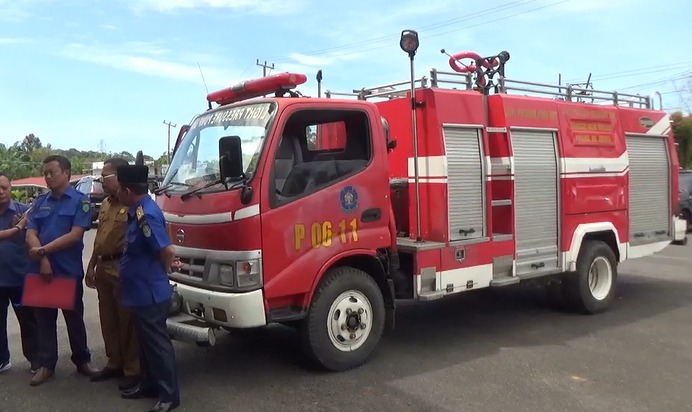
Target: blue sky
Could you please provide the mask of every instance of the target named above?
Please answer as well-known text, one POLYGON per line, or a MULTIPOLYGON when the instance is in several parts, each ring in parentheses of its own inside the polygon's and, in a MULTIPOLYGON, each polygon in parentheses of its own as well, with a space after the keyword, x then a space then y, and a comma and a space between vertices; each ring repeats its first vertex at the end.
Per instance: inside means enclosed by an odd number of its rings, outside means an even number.
POLYGON ((143 151, 156 157, 166 150, 166 119, 181 126, 206 107, 206 93, 197 64, 201 66, 210 91, 263 75, 255 60, 274 62, 276 70, 307 73, 310 79, 300 90, 305 94, 316 96, 315 72, 322 68, 324 75, 323 90, 344 91, 407 79, 408 61, 397 42, 402 29, 418 29, 422 40, 416 63, 418 76, 434 67, 449 72, 447 57, 440 54, 441 47, 450 52, 472 50, 486 56, 506 49, 512 55, 506 69, 507 78, 556 83, 560 72, 564 81, 583 82, 591 71, 595 89, 649 94, 656 89, 664 94, 664 109, 689 108, 692 59, 687 45, 692 34, 689 22, 692 6, 684 0, 654 2, 641 0, 491 0, 480 2, 463 2, 448 0, 422 0, 323 2, 309 0, 0 0, 0 108, 2 123, 0 142, 10 144, 31 132, 56 147, 98 150, 101 139, 108 151, 143 151))

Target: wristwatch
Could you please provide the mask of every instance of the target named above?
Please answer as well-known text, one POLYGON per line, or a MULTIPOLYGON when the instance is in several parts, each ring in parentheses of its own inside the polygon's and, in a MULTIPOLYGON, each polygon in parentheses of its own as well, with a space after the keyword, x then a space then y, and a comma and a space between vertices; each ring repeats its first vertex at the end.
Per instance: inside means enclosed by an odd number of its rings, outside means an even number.
POLYGON ((38 249, 38 255, 42 257, 46 256, 46 250, 42 247, 38 249))

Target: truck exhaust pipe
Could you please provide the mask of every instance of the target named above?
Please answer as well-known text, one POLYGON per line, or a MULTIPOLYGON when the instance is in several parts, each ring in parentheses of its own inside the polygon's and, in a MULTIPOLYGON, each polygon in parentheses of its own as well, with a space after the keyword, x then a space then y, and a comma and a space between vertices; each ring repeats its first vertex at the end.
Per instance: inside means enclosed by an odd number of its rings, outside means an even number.
POLYGON ((199 346, 209 347, 210 346, 214 346, 216 342, 216 337, 215 330, 210 327, 194 325, 192 322, 198 322, 195 318, 185 314, 181 314, 176 316, 170 317, 166 321, 168 333, 171 339, 176 341, 188 343, 193 343, 199 346))

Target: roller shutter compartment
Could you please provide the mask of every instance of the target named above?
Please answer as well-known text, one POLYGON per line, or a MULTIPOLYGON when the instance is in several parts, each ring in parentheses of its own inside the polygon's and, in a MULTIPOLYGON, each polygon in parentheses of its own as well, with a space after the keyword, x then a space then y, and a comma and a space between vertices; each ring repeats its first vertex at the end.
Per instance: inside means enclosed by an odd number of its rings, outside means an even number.
POLYGON ((665 137, 655 136, 630 135, 626 137, 629 162, 629 240, 631 244, 638 245, 663 241, 671 239, 670 176, 670 165, 665 137))
POLYGON ((522 131, 511 132, 513 156, 515 165, 515 219, 517 259, 516 265, 517 275, 535 272, 554 271, 558 268, 558 173, 555 136, 552 131, 522 131))
POLYGON ((450 231, 450 241, 458 241, 476 239, 484 236, 484 181, 482 162, 483 156, 480 144, 480 129, 453 126, 444 126, 444 132, 445 146, 447 158, 448 180, 448 219, 450 231))

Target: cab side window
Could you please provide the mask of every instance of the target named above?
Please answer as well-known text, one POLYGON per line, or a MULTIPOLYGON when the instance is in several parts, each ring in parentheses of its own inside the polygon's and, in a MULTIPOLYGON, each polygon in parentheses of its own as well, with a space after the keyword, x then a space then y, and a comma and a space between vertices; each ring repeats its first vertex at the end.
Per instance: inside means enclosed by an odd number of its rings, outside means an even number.
POLYGON ((365 169, 372 157, 372 146, 369 119, 366 113, 356 110, 339 110, 313 109, 297 111, 291 115, 282 130, 278 148, 275 153, 271 179, 273 183, 273 207, 285 204, 330 186, 365 169))

